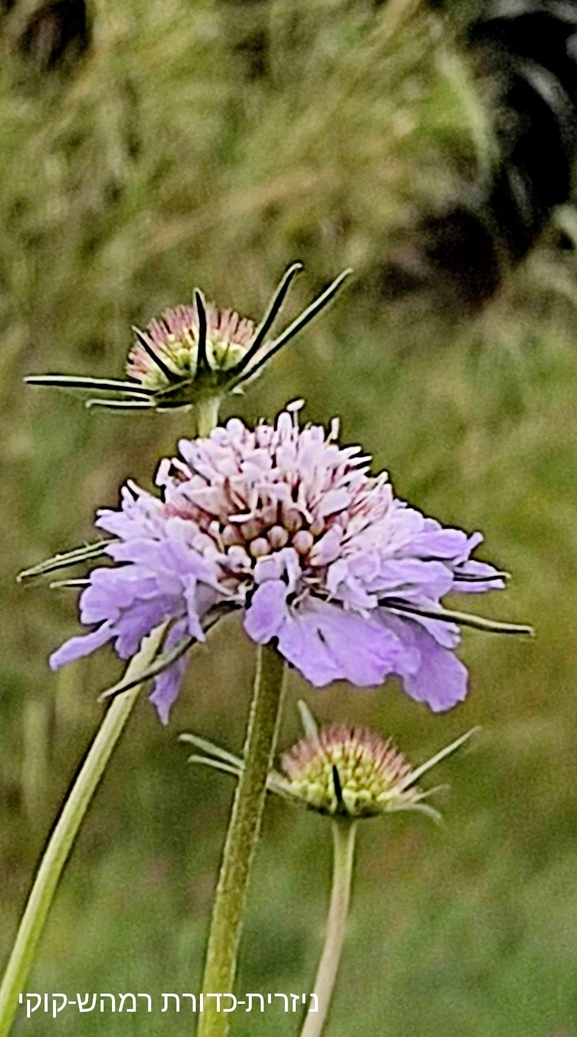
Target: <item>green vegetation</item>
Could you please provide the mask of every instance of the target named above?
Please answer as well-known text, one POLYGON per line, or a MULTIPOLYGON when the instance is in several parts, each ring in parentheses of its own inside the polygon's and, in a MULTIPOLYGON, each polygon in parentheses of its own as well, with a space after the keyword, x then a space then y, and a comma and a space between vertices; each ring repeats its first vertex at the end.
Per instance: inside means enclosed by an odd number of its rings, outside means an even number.
MULTIPOLYGON (((423 293, 385 304, 376 291, 378 260, 401 246, 418 213, 442 208, 488 163, 492 145, 486 115, 472 73, 443 21, 402 0, 376 8, 364 1, 271 0, 263 5, 204 0, 98 0, 90 49, 73 68, 41 73, 12 47, 0 64, 0 263, 2 499, 0 671, 0 955, 7 954, 42 842, 101 715, 95 698, 121 671, 106 651, 55 676, 46 669, 46 654, 76 628, 75 594, 14 583, 18 570, 91 537, 94 509, 117 500, 117 486, 128 475, 150 486, 154 465, 186 430, 186 416, 124 416, 85 411, 77 396, 23 388, 23 375, 46 370, 121 376, 131 328, 202 287, 208 298, 257 316, 289 260, 307 264, 293 302, 295 308, 349 264, 358 277, 329 313, 229 410, 251 420, 302 394, 311 420, 341 416, 344 440, 361 443, 390 472, 398 493, 446 522, 485 532, 487 557, 514 574, 510 591, 478 603, 479 610, 537 626, 534 643, 466 632, 462 654, 472 673, 470 700, 460 709, 437 718, 410 701, 394 686, 359 693, 343 685, 315 694, 292 673, 282 745, 297 732, 295 700, 303 694, 320 717, 367 722, 392 735, 415 764, 476 723, 483 729, 469 750, 442 766, 452 794, 437 797, 448 823, 440 830, 414 817, 363 826, 349 937, 328 1036, 463 1037, 550 1037, 577 1033, 574 951, 577 944, 577 793, 574 770, 576 641, 577 507, 577 351, 575 344, 577 289, 573 252, 558 257, 546 239, 482 314, 468 318, 423 293), (260 68, 254 43, 264 36, 266 47, 260 68)), ((143 699, 92 807, 61 887, 28 990, 78 992, 196 991, 231 790, 229 779, 191 769, 176 734, 190 729, 240 748, 255 654, 229 618, 191 658, 186 689, 166 730, 143 699)), ((312 984, 326 907, 331 832, 321 819, 270 801, 250 904, 239 990, 303 992, 312 984)), ((81 1037, 192 1033, 184 1015, 158 1014, 84 1016, 81 1037)), ((235 1014, 237 1036, 294 1035, 296 1016, 235 1014)), ((58 1017, 20 1018, 14 1033, 64 1037, 80 1032, 72 1007, 58 1017)), ((571 237, 576 217, 568 206, 557 220, 571 237)), ((15 11, 3 17, 7 50, 15 11)))

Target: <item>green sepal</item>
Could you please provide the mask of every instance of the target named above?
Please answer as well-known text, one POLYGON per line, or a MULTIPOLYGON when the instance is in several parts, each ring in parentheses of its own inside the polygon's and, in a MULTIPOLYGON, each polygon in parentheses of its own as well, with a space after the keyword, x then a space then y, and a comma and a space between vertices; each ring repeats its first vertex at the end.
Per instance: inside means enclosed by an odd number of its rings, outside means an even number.
POLYGON ((313 738, 317 736, 319 728, 316 720, 310 709, 305 701, 300 698, 297 703, 297 707, 299 714, 305 738, 313 738))
POLYGON ((266 353, 256 360, 252 367, 242 368, 242 361, 236 373, 233 368, 232 376, 225 386, 227 392, 231 391, 242 382, 249 380, 284 346, 295 337, 324 310, 337 294, 346 278, 352 273, 352 269, 347 269, 340 274, 338 278, 309 305, 278 337, 270 343, 266 353))
POLYGON ((491 633, 496 633, 534 636, 534 629, 528 625, 515 624, 493 620, 487 618, 442 607, 426 607, 415 605, 393 598, 380 599, 379 604, 394 611, 436 620, 455 623, 461 626, 465 626, 491 633))
POLYGON ((106 553, 106 546, 116 542, 115 538, 102 540, 77 548, 65 553, 58 554, 34 566, 20 572, 17 578, 18 582, 50 573, 59 569, 89 561, 106 553))
POLYGON ((99 702, 106 701, 158 676, 184 655, 192 646, 196 642, 196 638, 190 637, 169 650, 158 655, 152 664, 133 678, 129 680, 124 679, 103 692, 98 697, 99 702))
POLYGON ((26 384, 48 387, 94 391, 115 392, 121 392, 129 395, 144 396, 153 396, 155 391, 132 381, 100 378, 95 377, 54 374, 54 375, 47 374, 45 375, 31 375, 24 378, 26 384))
POLYGON ((139 411, 156 409, 152 400, 149 401, 111 400, 103 398, 92 398, 86 401, 85 406, 88 410, 97 407, 116 410, 130 411, 139 410, 139 411))

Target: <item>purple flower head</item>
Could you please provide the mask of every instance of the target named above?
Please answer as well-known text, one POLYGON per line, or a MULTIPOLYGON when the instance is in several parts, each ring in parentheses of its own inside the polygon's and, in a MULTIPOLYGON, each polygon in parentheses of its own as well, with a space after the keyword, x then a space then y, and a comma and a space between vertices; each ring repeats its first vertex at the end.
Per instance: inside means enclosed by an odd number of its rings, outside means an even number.
MULTIPOLYGON (((297 405, 292 405, 272 424, 262 422, 253 431, 235 418, 203 439, 179 441, 179 458, 161 461, 156 479, 161 499, 132 485, 124 488, 121 509, 99 511, 97 525, 115 538, 103 548, 116 564, 94 570, 80 598, 80 621, 94 627, 92 633, 71 639, 50 658, 55 669, 111 640, 120 658, 134 656, 144 635, 166 620, 169 625, 164 648, 177 654, 193 640, 204 640, 206 624, 224 607, 242 609, 245 631, 259 645, 274 641, 283 657, 317 688, 342 678, 357 686, 379 685, 392 673, 400 678, 408 694, 437 712, 454 706, 467 695, 467 671, 454 652, 461 636, 457 618, 473 623, 474 617, 445 611, 439 602, 448 593, 480 592, 504 586, 502 576, 492 566, 469 557, 483 537, 440 525, 396 497, 385 473, 373 477, 359 447, 338 447, 336 422, 328 434, 322 426, 298 427, 297 405)), ((151 698, 165 723, 182 679, 184 662, 181 654, 157 676, 151 698)))

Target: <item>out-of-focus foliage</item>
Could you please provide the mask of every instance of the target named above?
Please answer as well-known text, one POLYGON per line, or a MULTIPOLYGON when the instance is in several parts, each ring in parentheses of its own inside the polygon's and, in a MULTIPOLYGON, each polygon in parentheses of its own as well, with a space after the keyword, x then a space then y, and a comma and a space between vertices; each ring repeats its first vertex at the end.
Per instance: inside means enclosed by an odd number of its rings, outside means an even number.
MULTIPOLYGON (((423 293, 384 304, 377 291, 376 269, 422 212, 438 211, 472 181, 491 153, 490 123, 469 66, 444 18, 405 0, 376 7, 362 0, 272 0, 262 3, 198 0, 101 0, 91 10, 90 43, 82 55, 52 69, 19 44, 31 5, 17 4, 0 17, 4 51, 0 67, 0 263, 3 604, 0 627, 0 952, 7 952, 34 865, 53 818, 101 714, 94 697, 119 671, 106 651, 54 677, 46 670, 46 653, 76 628, 73 594, 14 584, 17 570, 90 537, 95 506, 116 502, 118 484, 129 475, 149 486, 156 462, 187 429, 182 417, 87 414, 78 398, 23 388, 22 375, 46 370, 121 375, 132 323, 144 323, 166 305, 188 300, 195 283, 220 303, 257 316, 284 267, 297 257, 307 264, 294 307, 350 263, 357 269, 357 283, 234 409, 251 420, 302 394, 315 421, 340 414, 346 441, 360 441, 391 474, 399 493, 444 521, 486 532, 487 556, 514 573, 512 590, 479 607, 537 625, 535 644, 468 634, 462 653, 472 672, 471 700, 448 717, 433 717, 390 686, 375 693, 340 687, 313 695, 293 674, 283 742, 296 732, 293 699, 303 693, 322 717, 369 722, 394 737, 415 763, 475 722, 484 728, 471 752, 444 767, 454 793, 443 803, 449 824, 441 832, 413 819, 362 829, 354 911, 331 1031, 349 1036, 386 1031, 423 1037, 540 1037, 577 1031, 574 954, 577 931, 574 719, 577 419, 576 281, 573 250, 555 254, 556 228, 485 311, 472 320, 423 293)), ((77 991, 197 990, 206 926, 231 789, 226 779, 192 772, 175 735, 188 728, 240 746, 254 656, 232 619, 191 658, 188 681, 169 728, 163 731, 144 700, 113 762, 71 859, 29 989, 77 991)), ((251 897, 240 990, 310 990, 322 929, 329 858, 328 834, 321 820, 271 803, 251 897)), ((181 1033, 186 1019, 156 1014, 83 1017, 83 1034, 181 1033)), ((295 1033, 294 1016, 234 1015, 235 1033, 295 1033)), ((78 1033, 78 1016, 71 1007, 56 1022, 36 1014, 34 1035, 78 1033)), ((568 245, 575 237, 575 215, 569 206, 558 218, 568 245)))

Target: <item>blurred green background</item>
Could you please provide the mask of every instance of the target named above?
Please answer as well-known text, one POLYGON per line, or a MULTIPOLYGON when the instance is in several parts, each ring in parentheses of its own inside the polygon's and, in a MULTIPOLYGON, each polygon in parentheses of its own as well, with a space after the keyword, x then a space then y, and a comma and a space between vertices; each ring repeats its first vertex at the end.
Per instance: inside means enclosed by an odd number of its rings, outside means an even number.
MULTIPOLYGON (((471 698, 450 715, 434 716, 403 695, 396 683, 363 692, 341 685, 315 693, 292 673, 281 746, 297 735, 295 701, 304 695, 319 717, 368 723, 393 737, 415 764, 473 724, 483 728, 468 750, 440 767, 435 778, 451 785, 437 800, 447 819, 441 830, 419 817, 367 823, 361 828, 353 908, 340 981, 326 1037, 392 1034, 400 1037, 568 1037, 577 1034, 577 798, 575 756, 577 490, 576 212, 566 205, 538 246, 482 312, 472 315, 429 290, 385 299, 379 289, 379 262, 406 244, 421 213, 442 210, 482 173, 492 154, 491 123, 483 92, 449 18, 406 0, 375 7, 366 0, 123 0, 96 0, 88 48, 69 46, 57 61, 49 28, 34 28, 34 4, 19 2, 0 7, 0 357, 2 498, 0 705, 0 961, 7 956, 40 850, 101 716, 95 695, 120 674, 119 662, 107 650, 54 676, 46 667, 47 653, 78 629, 74 593, 14 583, 18 570, 91 537, 95 507, 116 504, 119 484, 128 476, 149 487, 157 460, 191 427, 186 416, 125 416, 85 411, 79 398, 22 386, 25 373, 55 371, 121 376, 134 322, 142 326, 165 306, 189 300, 194 284, 220 303, 257 318, 287 262, 300 257, 306 264, 286 318, 348 264, 357 277, 329 312, 225 413, 272 417, 288 398, 307 397, 306 417, 321 422, 339 414, 345 442, 360 442, 391 475, 398 494, 449 524, 485 532, 482 555, 514 573, 510 591, 475 603, 480 611, 536 625, 535 642, 465 632, 461 654, 471 671, 471 698)), ((165 730, 143 697, 109 769, 69 862, 27 990, 54 992, 149 991, 157 1000, 154 1015, 100 1015, 18 1018, 17 1035, 173 1035, 193 1032, 189 1016, 158 1013, 161 991, 197 991, 209 914, 232 790, 227 777, 192 770, 176 736, 187 729, 241 747, 255 654, 231 618, 191 657, 186 687, 165 730)), ((312 989, 327 904, 331 838, 323 819, 269 802, 249 905, 238 990, 300 992, 312 989)), ((276 1011, 231 1017, 237 1035, 296 1034, 298 1018, 276 1011)))

